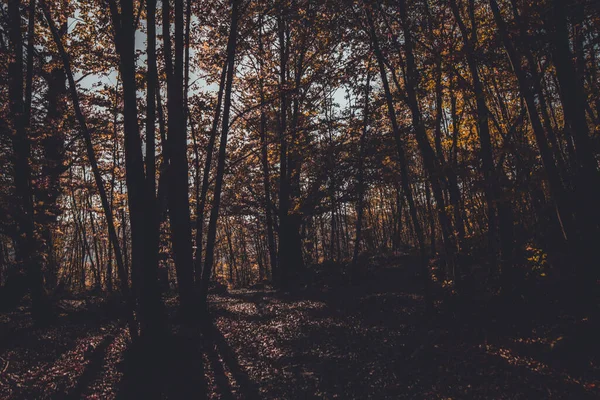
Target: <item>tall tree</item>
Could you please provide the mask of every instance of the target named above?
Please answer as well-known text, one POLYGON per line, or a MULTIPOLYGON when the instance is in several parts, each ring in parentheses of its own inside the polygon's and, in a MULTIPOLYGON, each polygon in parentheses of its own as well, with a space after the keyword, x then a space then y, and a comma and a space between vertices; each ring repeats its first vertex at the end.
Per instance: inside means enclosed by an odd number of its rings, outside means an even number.
POLYGON ((122 78, 123 100, 125 164, 131 235, 131 250, 133 286, 138 297, 139 305, 141 334, 151 342, 158 337, 164 328, 164 323, 162 309, 162 301, 159 296, 157 278, 157 260, 147 256, 151 253, 145 251, 147 245, 154 245, 154 237, 148 227, 148 223, 154 223, 155 219, 153 215, 148 215, 150 209, 145 202, 148 193, 138 118, 135 45, 136 19, 134 13, 134 5, 132 0, 123 0, 118 4, 113 0, 109 0, 110 11, 116 49, 119 56, 119 71, 122 78))
POLYGON ((33 66, 33 25, 35 21, 35 1, 30 3, 29 33, 26 77, 24 85, 23 41, 22 34, 21 5, 19 0, 10 0, 8 4, 9 25, 8 32, 11 58, 8 67, 8 90, 12 129, 12 143, 14 155, 14 181, 16 196, 19 202, 19 211, 17 227, 17 258, 23 271, 27 275, 32 298, 32 311, 36 320, 40 321, 45 315, 45 307, 41 260, 39 256, 39 243, 35 236, 34 217, 34 209, 32 193, 30 155, 31 157, 30 119, 33 66), (24 99, 24 86, 26 90, 24 99))
POLYGON ((163 37, 165 45, 165 58, 167 62, 167 85, 168 135, 167 143, 169 150, 169 183, 168 204, 174 256, 176 267, 181 308, 185 313, 189 313, 192 305, 193 297, 193 256, 189 199, 187 141, 187 127, 185 122, 184 85, 184 9, 183 0, 175 0, 174 7, 174 55, 171 51, 170 18, 170 6, 169 1, 163 1, 163 37))
POLYGON ((213 267, 214 259, 214 250, 216 238, 217 223, 219 215, 221 193, 225 168, 227 140, 229 131, 229 120, 231 105, 231 96, 234 74, 235 60, 238 30, 239 8, 239 0, 233 0, 231 4, 231 23, 229 37, 227 47, 227 74, 225 86, 223 113, 223 119, 221 125, 221 132, 212 206, 207 235, 207 245, 204 266, 202 273, 201 300, 201 306, 205 308, 209 285, 213 267))

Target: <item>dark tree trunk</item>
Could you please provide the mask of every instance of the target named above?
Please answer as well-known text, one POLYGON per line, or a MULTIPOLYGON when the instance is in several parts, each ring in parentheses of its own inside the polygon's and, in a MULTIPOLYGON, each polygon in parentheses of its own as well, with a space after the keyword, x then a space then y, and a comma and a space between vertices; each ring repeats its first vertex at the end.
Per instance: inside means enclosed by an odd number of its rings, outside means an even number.
POLYGON ((408 164, 403 145, 398 124, 396 117, 392 95, 390 90, 385 67, 384 57, 380 48, 379 43, 370 11, 371 10, 367 10, 367 17, 369 25, 371 41, 373 45, 373 49, 377 59, 381 78, 384 90, 389 119, 392 126, 392 131, 398 155, 398 161, 400 165, 401 183, 403 191, 408 203, 410 216, 413 223, 413 228, 416 236, 420 254, 423 279, 425 293, 429 304, 429 287, 428 258, 426 254, 423 230, 418 216, 408 171, 408 164))
POLYGON ((264 67, 264 63, 262 57, 264 53, 262 30, 262 25, 259 32, 259 53, 261 58, 260 65, 261 70, 260 93, 261 108, 260 125, 261 153, 261 157, 263 177, 263 184, 265 195, 265 211, 269 257, 272 272, 277 269, 277 251, 274 237, 273 224, 273 218, 271 209, 272 205, 271 195, 270 178, 268 154, 267 127, 267 117, 265 107, 265 103, 264 82, 262 78, 262 74, 264 67))
POLYGON ((353 268, 356 269, 361 244, 364 207, 364 194, 365 190, 364 179, 364 160, 366 153, 366 140, 368 132, 369 122, 370 79, 371 79, 370 71, 368 71, 366 79, 364 104, 363 113, 363 127, 359 142, 358 168, 356 181, 357 189, 356 217, 355 236, 352 263, 353 268))
MULTIPOLYGON (((30 9, 29 33, 30 33, 28 49, 25 102, 23 98, 24 83, 23 78, 23 45, 20 6, 20 0, 9 0, 8 5, 9 24, 8 29, 9 44, 12 57, 8 66, 8 86, 9 108, 13 132, 12 139, 14 162, 14 178, 15 192, 18 199, 17 236, 16 235, 17 251, 16 257, 22 272, 26 274, 32 298, 32 311, 34 319, 39 322, 46 316, 45 307, 41 259, 39 255, 39 244, 35 237, 34 218, 34 211, 31 181, 31 169, 29 161, 31 143, 29 132, 29 124, 33 69, 32 68, 32 44, 33 36, 34 10, 30 9)), ((31 2, 30 7, 34 7, 35 3, 31 2)))
POLYGON ((171 37, 169 30, 170 24, 170 12, 169 1, 163 1, 163 25, 163 36, 165 43, 165 58, 167 62, 167 86, 168 134, 167 143, 169 150, 169 192, 167 196, 174 257, 177 275, 180 305, 184 315, 190 315, 193 298, 193 259, 190 212, 188 189, 187 129, 186 129, 183 92, 184 88, 184 13, 183 0, 175 0, 174 14, 175 18, 174 44, 175 42, 174 62, 171 63, 172 58, 170 45, 171 37))
MULTIPOLYGON (((492 143, 489 127, 489 112, 486 102, 484 89, 480 78, 475 51, 475 45, 478 41, 477 30, 474 13, 474 0, 469 0, 469 12, 471 20, 471 30, 470 34, 461 16, 456 0, 451 0, 450 5, 462 35, 466 58, 471 77, 476 100, 477 123, 480 140, 483 171, 486 189, 485 189, 488 212, 488 223, 489 247, 492 265, 496 265, 496 229, 499 228, 500 258, 503 277, 506 277, 512 267, 513 237, 513 220, 510 207, 503 195, 494 161, 492 143)), ((497 272, 494 266, 492 272, 497 272)))
POLYGON ((286 283, 286 276, 289 269, 289 231, 288 227, 289 193, 288 158, 287 129, 287 71, 288 47, 286 39, 286 20, 285 9, 282 1, 278 1, 279 13, 277 23, 279 47, 279 61, 280 65, 279 72, 279 93, 280 97, 279 114, 280 167, 279 186, 279 215, 278 260, 277 267, 273 271, 274 279, 277 284, 282 285, 286 283))
POLYGON ((491 7, 498 29, 511 63, 514 72, 517 78, 520 90, 525 102, 527 110, 533 131, 539 150, 548 181, 551 193, 554 200, 558 217, 566 240, 574 240, 574 234, 571 214, 568 207, 569 201, 564 187, 547 141, 543 126, 538 113, 533 88, 533 83, 529 81, 526 74, 521 65, 521 56, 517 51, 515 47, 510 40, 507 27, 502 17, 496 0, 490 0, 491 7))
MULTIPOLYGON (((42 144, 45 160, 42 167, 42 178, 44 182, 44 189, 40 190, 40 196, 44 208, 39 212, 43 229, 42 234, 47 258, 45 275, 46 285, 49 290, 53 290, 57 284, 58 267, 53 242, 53 232, 56 226, 57 218, 61 211, 57 203, 58 199, 62 192, 60 178, 65 169, 64 163, 65 151, 64 134, 60 128, 60 121, 66 111, 66 97, 67 93, 66 78, 62 65, 56 65, 45 77, 48 87, 46 98, 48 104, 45 122, 50 131, 42 140, 42 144)), ((61 37, 67 31, 66 23, 61 26, 61 37)))
POLYGON ((405 41, 406 67, 405 85, 407 106, 411 109, 412 122, 415 133, 416 139, 420 149, 423 161, 431 186, 437 209, 439 223, 440 223, 446 260, 452 268, 456 262, 456 256, 457 252, 451 222, 446 212, 445 202, 442 189, 445 185, 441 163, 437 158, 428 138, 417 97, 418 81, 418 73, 414 53, 414 44, 411 29, 409 25, 408 14, 404 0, 399 0, 400 15, 405 41))
POLYGON ((200 295, 200 300, 203 310, 206 306, 207 294, 214 261, 214 252, 222 186, 225 167, 226 149, 229 130, 229 122, 231 103, 231 94, 234 75, 235 57, 237 37, 238 17, 238 0, 233 0, 232 4, 231 19, 231 25, 227 48, 227 72, 223 113, 222 129, 221 133, 217 166, 213 199, 207 235, 207 246, 204 267, 202 273, 202 283, 200 295))
POLYGON ((209 181, 215 142, 216 140, 219 123, 223 95, 227 70, 228 60, 224 60, 223 67, 221 73, 217 102, 208 144, 206 151, 206 156, 203 174, 200 197, 197 201, 198 206, 196 212, 196 251, 195 256, 196 260, 195 269, 195 282, 198 288, 201 288, 202 272, 202 257, 203 239, 204 217, 206 203, 206 199, 209 187, 209 181))
POLYGON ((135 42, 135 20, 132 0, 121 0, 120 5, 120 14, 115 0, 108 0, 115 34, 115 43, 119 59, 119 69, 123 83, 125 155, 126 179, 130 220, 131 242, 132 278, 135 292, 138 296, 141 333, 151 342, 159 336, 164 328, 164 317, 162 309, 162 304, 157 287, 157 269, 155 264, 145 264, 149 261, 146 251, 146 246, 154 245, 152 235, 148 235, 148 222, 153 220, 154 216, 148 215, 147 198, 148 193, 138 118, 137 101, 135 42))

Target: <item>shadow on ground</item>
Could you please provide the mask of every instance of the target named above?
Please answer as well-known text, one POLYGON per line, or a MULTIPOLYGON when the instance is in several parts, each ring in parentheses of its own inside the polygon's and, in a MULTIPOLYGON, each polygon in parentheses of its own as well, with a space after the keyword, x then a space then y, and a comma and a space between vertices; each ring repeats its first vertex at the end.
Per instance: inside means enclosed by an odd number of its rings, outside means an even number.
POLYGON ((380 269, 372 276, 355 285, 350 284, 286 294, 269 291, 240 290, 212 298, 216 326, 222 331, 252 380, 259 383, 260 398, 333 398, 446 399, 450 398, 499 399, 530 399, 534 398, 585 399, 599 398, 600 369, 592 363, 595 357, 571 356, 578 359, 578 367, 565 362, 552 345, 573 321, 537 320, 535 308, 518 310, 523 316, 515 326, 508 323, 516 317, 485 309, 487 305, 470 307, 462 314, 445 309, 433 315, 426 313, 419 281, 410 267, 392 265, 380 269))
POLYGON ((13 399, 47 398, 66 399, 91 398, 147 399, 160 398, 183 399, 303 399, 307 398, 406 399, 530 399, 534 398, 577 399, 599 398, 599 372, 596 358, 573 355, 562 335, 578 321, 556 318, 534 318, 535 309, 522 309, 521 314, 529 317, 505 319, 483 305, 459 313, 447 308, 434 315, 426 314, 422 291, 410 262, 400 260, 378 269, 356 284, 316 285, 311 289, 285 293, 268 290, 236 290, 224 295, 210 295, 212 322, 203 327, 172 324, 173 334, 157 349, 142 352, 131 347, 123 324, 107 318, 65 318, 46 328, 25 327, 0 347, 0 398, 13 399))

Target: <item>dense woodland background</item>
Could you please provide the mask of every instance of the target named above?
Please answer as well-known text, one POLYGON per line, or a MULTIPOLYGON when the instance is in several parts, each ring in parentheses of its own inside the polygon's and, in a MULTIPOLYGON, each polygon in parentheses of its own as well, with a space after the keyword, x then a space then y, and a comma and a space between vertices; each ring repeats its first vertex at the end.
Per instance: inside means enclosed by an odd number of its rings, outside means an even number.
MULTIPOLYGON (((451 316, 490 302, 515 318, 526 302, 595 323, 598 311, 600 220, 600 5, 591 0, 411 0, 384 1, 236 0, 227 1, 143 0, 3 0, 0 15, 0 306, 6 314, 18 309, 30 314, 35 326, 46 326, 57 318, 64 298, 109 298, 128 328, 128 341, 152 348, 171 333, 170 308, 177 308, 176 321, 208 320, 209 293, 244 288, 273 288, 274 293, 293 293, 322 285, 319 277, 335 273, 335 283, 358 285, 403 254, 422 302, 426 315, 445 314, 441 304, 455 303, 451 316)), ((584 327, 589 338, 595 328, 584 327)))

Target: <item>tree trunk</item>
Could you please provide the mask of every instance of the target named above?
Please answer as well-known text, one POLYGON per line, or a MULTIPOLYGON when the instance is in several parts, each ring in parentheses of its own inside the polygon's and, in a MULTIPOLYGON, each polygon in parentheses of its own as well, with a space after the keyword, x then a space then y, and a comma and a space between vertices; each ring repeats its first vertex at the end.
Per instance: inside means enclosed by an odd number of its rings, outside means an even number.
POLYGON ((195 256, 196 260, 195 269, 195 282, 198 288, 201 288, 202 266, 203 228, 204 228, 204 216, 206 204, 206 199, 209 187, 209 182, 212 160, 219 122, 220 114, 228 63, 225 59, 221 73, 217 102, 208 144, 206 151, 206 156, 201 189, 200 197, 197 201, 198 205, 196 212, 196 252, 195 256))
POLYGON ((263 184, 265 195, 265 214, 267 229, 267 237, 270 263, 272 272, 277 269, 277 251, 274 237, 273 224, 273 220, 271 208, 272 204, 271 195, 267 137, 267 117, 265 107, 265 99, 263 73, 264 63, 262 57, 264 53, 262 34, 262 24, 259 30, 259 47, 261 76, 259 89, 261 105, 260 124, 261 156, 263 179, 263 184))
POLYGON ((489 111, 486 103, 485 94, 479 73, 474 47, 477 42, 477 30, 474 13, 474 0, 469 0, 469 7, 471 18, 471 36, 462 19, 456 0, 451 0, 450 5, 461 32, 468 66, 472 79, 473 88, 476 99, 477 123, 481 147, 481 154, 485 184, 486 199, 488 211, 488 224, 489 246, 492 264, 492 271, 496 272, 495 264, 496 258, 496 227, 499 227, 500 256, 502 273, 505 277, 512 267, 513 238, 512 225, 512 214, 509 206, 504 198, 498 177, 494 161, 492 143, 489 127, 489 111))
POLYGON ((168 0, 163 2, 163 35, 165 46, 165 57, 167 69, 167 86, 168 134, 167 143, 169 150, 169 191, 167 195, 173 250, 176 269, 179 293, 180 306, 184 315, 190 315, 193 298, 193 259, 190 212, 188 193, 188 175, 187 142, 183 92, 184 86, 184 13, 183 0, 176 0, 174 9, 175 21, 174 44, 175 42, 174 62, 171 61, 170 9, 168 0))
POLYGON ((354 245, 352 263, 352 267, 356 270, 362 237, 362 227, 364 208, 364 194, 365 190, 364 185, 364 160, 366 153, 366 140, 368 132, 369 122, 369 109, 370 87, 370 81, 371 77, 370 72, 370 61, 369 63, 366 80, 364 105, 363 112, 363 127, 359 142, 358 168, 356 182, 357 187, 356 220, 354 245))
MULTIPOLYGON (((34 217, 34 209, 31 182, 31 168, 29 162, 30 153, 29 120, 32 87, 31 82, 33 74, 32 63, 34 9, 30 9, 29 31, 30 35, 29 40, 26 77, 26 85, 25 102, 23 98, 23 42, 21 30, 20 0, 8 0, 8 11, 9 21, 8 32, 10 51, 13 56, 8 65, 8 86, 9 108, 13 132, 12 143, 14 158, 14 178, 15 192, 19 202, 19 213, 17 219, 17 251, 16 256, 22 270, 27 276, 32 298, 32 313, 35 320, 39 322, 46 316, 45 307, 41 259, 39 255, 39 244, 35 236, 34 217)), ((35 6, 33 1, 29 7, 35 6)))
POLYGON ((238 17, 238 0, 232 0, 231 25, 227 48, 227 73, 225 89, 225 95, 222 126, 213 199, 207 235, 207 246, 204 267, 202 273, 202 283, 200 295, 201 308, 205 309, 210 279, 214 261, 214 252, 222 186, 225 167, 226 150, 229 127, 229 120, 231 104, 231 94, 234 75, 235 57, 237 37, 238 17))
POLYGON ((421 268, 423 276, 424 290, 429 304, 429 289, 428 258, 426 254, 424 236, 421 224, 419 220, 409 177, 408 168, 408 164, 403 145, 397 121, 392 97, 385 68, 384 58, 380 48, 379 43, 373 22, 370 10, 367 10, 367 18, 369 23, 370 35, 374 51, 377 59, 385 95, 389 119, 392 126, 392 131, 398 155, 398 161, 400 165, 401 180, 401 184, 409 206, 409 210, 419 249, 421 261, 421 268))

